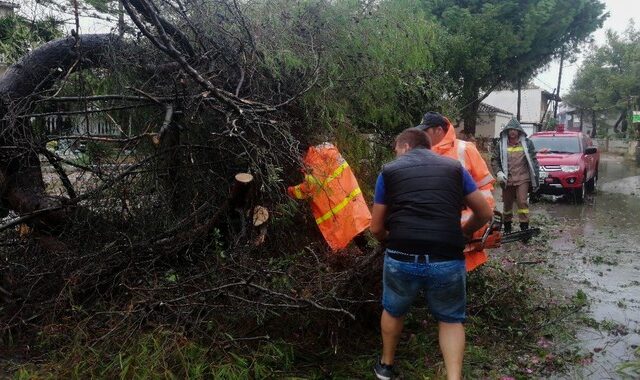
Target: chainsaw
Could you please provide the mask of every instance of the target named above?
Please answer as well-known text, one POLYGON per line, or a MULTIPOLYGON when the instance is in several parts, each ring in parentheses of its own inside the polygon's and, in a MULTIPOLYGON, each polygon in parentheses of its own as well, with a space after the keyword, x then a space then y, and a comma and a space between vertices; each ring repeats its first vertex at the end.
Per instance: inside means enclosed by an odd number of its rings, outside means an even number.
POLYGON ((501 240, 500 239, 501 244, 511 243, 517 241, 525 241, 531 238, 540 234, 540 228, 530 228, 530 229, 514 232, 507 234, 503 234, 501 240))
POLYGON ((518 241, 525 241, 525 242, 531 238, 540 234, 540 228, 532 228, 511 233, 505 234, 501 232, 503 223, 502 219, 502 215, 499 211, 494 211, 494 214, 490 223, 485 227, 485 231, 480 238, 473 239, 466 242, 468 244, 479 245, 481 249, 498 247, 502 244, 512 243, 518 241))

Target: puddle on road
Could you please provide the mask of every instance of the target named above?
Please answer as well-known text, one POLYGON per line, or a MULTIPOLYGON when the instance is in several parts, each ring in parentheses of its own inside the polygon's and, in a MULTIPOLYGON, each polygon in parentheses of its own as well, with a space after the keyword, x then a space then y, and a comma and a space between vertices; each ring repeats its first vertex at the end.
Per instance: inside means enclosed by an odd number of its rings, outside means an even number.
POLYGON ((555 237, 550 243, 553 250, 548 262, 553 265, 552 273, 555 278, 549 280, 558 288, 572 295, 581 288, 591 302, 588 314, 599 325, 599 329, 585 327, 578 334, 581 350, 593 353, 592 362, 572 368, 569 373, 558 378, 620 379, 616 369, 620 363, 632 359, 634 350, 640 343, 640 198, 640 191, 633 187, 636 183, 629 177, 637 177, 640 185, 640 170, 631 163, 623 162, 620 158, 604 156, 600 166, 600 177, 599 192, 589 197, 583 206, 564 201, 539 203, 532 206, 532 212, 546 216, 563 230, 554 232, 555 237))
POLYGON ((615 193, 635 196, 640 197, 640 167, 628 162, 623 162, 621 157, 613 156, 603 156, 600 163, 599 189, 604 192, 609 193, 615 193))
POLYGON ((565 199, 546 200, 530 205, 534 227, 536 220, 551 220, 550 226, 540 225, 549 230, 551 250, 546 258, 548 266, 547 278, 542 280, 550 287, 569 296, 575 295, 578 290, 582 290, 590 301, 588 315, 598 327, 582 327, 578 333, 579 347, 582 353, 593 355, 584 364, 573 367, 569 372, 552 377, 558 379, 618 379, 623 378, 615 371, 621 363, 633 359, 635 348, 640 346, 640 188, 636 187, 636 180, 640 182, 640 167, 617 156, 602 155, 601 159, 597 194, 588 196, 583 205, 577 205, 565 199))

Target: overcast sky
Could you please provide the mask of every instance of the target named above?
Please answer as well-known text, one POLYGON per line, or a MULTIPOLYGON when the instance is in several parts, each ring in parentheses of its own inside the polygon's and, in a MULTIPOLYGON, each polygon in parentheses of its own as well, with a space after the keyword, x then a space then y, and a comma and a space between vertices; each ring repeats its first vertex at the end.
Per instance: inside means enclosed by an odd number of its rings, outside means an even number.
MULTIPOLYGON (((71 31, 71 29, 75 29, 75 21, 73 14, 72 1, 59 1, 67 7, 65 12, 61 12, 52 8, 43 6, 36 0, 0 0, 16 3, 20 7, 17 12, 21 15, 30 18, 41 18, 47 15, 51 15, 57 19, 62 19, 67 33, 71 31)), ((116 24, 116 20, 108 21, 91 17, 87 17, 91 11, 81 10, 80 25, 81 33, 105 33, 115 28, 116 24)), ((108 18, 111 16, 101 16, 108 18)))
MULTIPOLYGON (((623 32, 626 28, 630 19, 634 20, 637 26, 640 26, 640 0, 603 0, 609 13, 609 17, 605 22, 602 28, 597 31, 593 34, 596 44, 601 45, 605 43, 605 32, 608 28, 618 32, 623 32)), ((556 88, 558 79, 559 66, 559 62, 557 61, 551 63, 547 70, 536 77, 533 82, 540 87, 551 92, 556 88)), ((574 77, 580 65, 580 59, 576 62, 572 63, 567 63, 564 65, 560 95, 566 94, 569 90, 574 77)))

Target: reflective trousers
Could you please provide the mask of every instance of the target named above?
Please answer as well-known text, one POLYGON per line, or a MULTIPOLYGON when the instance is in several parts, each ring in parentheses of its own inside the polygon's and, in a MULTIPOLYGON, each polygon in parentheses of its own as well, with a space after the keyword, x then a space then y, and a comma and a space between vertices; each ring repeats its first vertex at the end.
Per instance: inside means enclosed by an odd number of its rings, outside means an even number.
POLYGON ((502 196, 504 205, 503 218, 504 222, 511 222, 513 219, 513 205, 515 200, 517 207, 516 211, 520 222, 529 222, 529 211, 527 199, 530 185, 529 181, 516 186, 507 186, 503 189, 502 196))

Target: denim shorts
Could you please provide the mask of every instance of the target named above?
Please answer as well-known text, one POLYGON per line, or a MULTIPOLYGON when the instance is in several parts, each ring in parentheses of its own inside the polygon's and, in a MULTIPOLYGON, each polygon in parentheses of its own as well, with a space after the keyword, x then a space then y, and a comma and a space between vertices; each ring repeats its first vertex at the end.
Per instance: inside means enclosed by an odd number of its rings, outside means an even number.
POLYGON ((424 291, 425 301, 431 313, 437 321, 451 323, 461 323, 465 321, 466 297, 466 273, 464 260, 458 260, 421 263, 399 261, 389 257, 385 252, 383 275, 383 288, 382 305, 387 312, 395 317, 400 317, 406 314, 420 290, 424 291))

